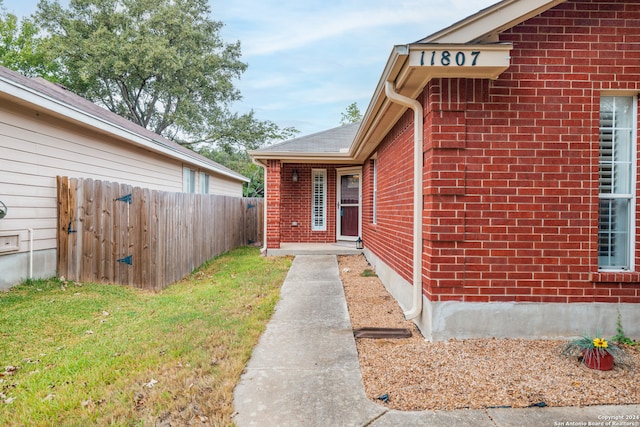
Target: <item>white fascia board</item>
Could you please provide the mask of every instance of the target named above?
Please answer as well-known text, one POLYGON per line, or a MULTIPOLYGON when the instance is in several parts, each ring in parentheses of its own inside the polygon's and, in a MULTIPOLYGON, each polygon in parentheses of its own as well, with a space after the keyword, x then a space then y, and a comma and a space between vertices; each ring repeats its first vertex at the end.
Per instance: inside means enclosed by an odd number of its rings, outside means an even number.
MULTIPOLYGON (((469 49, 477 48, 474 44, 484 41, 489 42, 483 45, 483 49, 497 49, 491 54, 481 54, 482 59, 491 58, 491 63, 495 62, 494 67, 488 66, 486 70, 490 72, 492 67, 494 72, 488 78, 496 78, 498 74, 504 70, 504 66, 508 60, 508 52, 513 46, 496 44, 494 48, 489 47, 491 42, 495 42, 492 36, 566 1, 567 0, 504 0, 431 35, 410 45, 398 45, 393 48, 366 112, 349 151, 354 159, 360 157, 365 143, 372 137, 372 129, 382 121, 381 117, 389 107, 384 91, 386 81, 394 82, 407 74, 407 69, 412 66, 407 63, 413 58, 413 69, 417 68, 423 60, 421 49, 425 48, 429 44, 433 44, 432 48, 436 51, 436 45, 441 44, 439 51, 449 48, 456 48, 455 52, 468 50, 462 47, 470 43, 469 49)), ((452 76, 452 72, 448 70, 447 76, 452 76)))
POLYGON ((513 45, 509 43, 481 44, 450 44, 431 43, 427 44, 418 44, 410 45, 408 68, 424 71, 425 75, 420 77, 427 81, 433 78, 453 78, 457 77, 470 78, 487 78, 494 79, 510 66, 510 55, 513 45))
POLYGON ((0 91, 25 102, 75 121, 83 123, 94 128, 131 142, 137 146, 199 167, 215 173, 245 182, 249 182, 249 178, 216 168, 196 157, 180 151, 160 141, 143 136, 130 130, 84 111, 8 79, 0 77, 0 91))
POLYGON ((504 0, 489 7, 419 41, 418 43, 470 43, 486 41, 491 41, 486 39, 500 32, 510 28, 555 6, 567 0, 504 0))
POLYGON ((369 137, 370 132, 380 118, 379 113, 385 109, 383 105, 386 101, 385 89, 384 88, 387 80, 394 81, 401 71, 409 57, 409 45, 395 45, 390 54, 382 74, 375 89, 360 126, 349 149, 350 154, 354 159, 359 157, 364 143, 369 137))
POLYGON ((354 163, 354 159, 348 152, 342 153, 322 153, 300 152, 282 152, 270 151, 266 152, 260 151, 248 151, 248 154, 256 161, 264 162, 270 160, 279 160, 285 163, 354 163))

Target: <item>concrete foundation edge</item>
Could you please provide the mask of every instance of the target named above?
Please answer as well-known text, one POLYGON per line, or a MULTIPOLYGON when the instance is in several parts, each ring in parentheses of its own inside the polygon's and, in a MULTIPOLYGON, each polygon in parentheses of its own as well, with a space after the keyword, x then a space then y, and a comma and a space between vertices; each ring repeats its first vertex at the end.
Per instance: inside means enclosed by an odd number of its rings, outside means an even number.
MULTIPOLYGON (((0 256, 0 290, 6 290, 20 283, 29 278, 29 265, 30 259, 29 252, 19 252, 21 253, 8 254, 0 256)), ((56 275, 56 250, 53 249, 33 251, 33 278, 49 278, 56 275)))
MULTIPOLYGON (((486 303, 474 303, 453 301, 443 302, 432 302, 423 296, 423 308, 422 315, 414 321, 425 338, 431 341, 440 341, 454 338, 458 339, 494 337, 498 338, 563 339, 588 334, 593 335, 597 334, 609 338, 617 333, 616 324, 619 312, 626 336, 635 337, 640 335, 640 308, 637 304, 587 303, 518 303, 514 302, 486 303)), ((386 288, 404 310, 409 309, 411 304, 412 285, 393 270, 370 250, 365 249, 364 254, 386 288)))

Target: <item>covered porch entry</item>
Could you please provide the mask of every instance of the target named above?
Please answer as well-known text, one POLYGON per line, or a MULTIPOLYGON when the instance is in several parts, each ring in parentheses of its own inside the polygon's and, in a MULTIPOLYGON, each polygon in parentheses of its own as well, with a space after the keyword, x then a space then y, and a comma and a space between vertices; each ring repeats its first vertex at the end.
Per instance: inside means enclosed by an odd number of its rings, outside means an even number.
POLYGON ((266 215, 267 219, 266 248, 270 253, 286 244, 332 244, 343 243, 336 249, 354 248, 357 240, 361 235, 362 213, 362 170, 361 166, 347 165, 289 163, 277 163, 272 161, 269 166, 268 177, 273 178, 267 182, 266 193, 267 198, 266 215))

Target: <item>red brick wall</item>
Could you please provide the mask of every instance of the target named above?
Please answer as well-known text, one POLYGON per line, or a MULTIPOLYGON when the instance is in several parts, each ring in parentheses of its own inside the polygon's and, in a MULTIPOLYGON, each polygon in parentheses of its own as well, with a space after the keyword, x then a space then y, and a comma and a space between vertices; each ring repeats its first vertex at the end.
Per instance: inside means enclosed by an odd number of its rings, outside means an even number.
POLYGON ((408 110, 386 137, 377 150, 378 191, 377 206, 377 223, 372 225, 372 175, 370 162, 366 162, 363 169, 363 241, 365 246, 372 251, 386 263, 394 268, 404 279, 411 281, 412 274, 413 210, 413 113, 408 110))
POLYGON ((267 248, 279 248, 281 240, 280 237, 280 214, 281 192, 281 163, 277 160, 269 160, 267 163, 266 191, 267 205, 266 203, 267 226, 266 235, 267 233, 267 248))
MULTIPOLYGON (((420 97, 425 106, 424 185, 424 293, 433 301, 456 300, 474 302, 510 301, 525 302, 640 302, 640 273, 597 273, 598 133, 599 102, 602 91, 621 90, 640 93, 640 5, 634 1, 568 1, 500 35, 500 40, 514 43, 510 68, 495 81, 458 79, 433 79, 420 97)), ((390 133, 378 152, 379 190, 378 226, 365 225, 365 244, 410 281, 411 219, 411 170, 411 118, 408 114, 390 133)))
POLYGON ((336 241, 336 169, 344 166, 321 164, 284 164, 282 168, 281 183, 280 219, 279 227, 281 242, 331 243, 336 241), (312 231, 311 226, 312 188, 312 169, 325 169, 327 173, 327 216, 326 231, 312 231), (298 175, 298 181, 293 183, 292 176, 294 169, 298 175), (297 221, 297 227, 291 224, 297 221))

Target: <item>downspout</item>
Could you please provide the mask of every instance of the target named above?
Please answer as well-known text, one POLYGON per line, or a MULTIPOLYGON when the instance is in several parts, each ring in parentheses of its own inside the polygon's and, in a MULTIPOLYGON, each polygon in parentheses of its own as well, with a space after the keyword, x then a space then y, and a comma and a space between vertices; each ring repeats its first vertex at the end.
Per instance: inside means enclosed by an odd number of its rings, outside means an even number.
POLYGON ((422 213, 423 202, 422 195, 423 143, 423 109, 421 104, 417 100, 401 95, 395 91, 394 83, 390 81, 385 81, 385 93, 388 99, 394 102, 414 110, 414 207, 413 252, 413 300, 411 309, 404 312, 404 316, 408 320, 414 319, 421 315, 422 311, 422 213))
POLYGON ((266 165, 258 162, 252 158, 252 162, 263 169, 264 188, 264 192, 263 223, 263 241, 261 251, 262 254, 267 255, 267 180, 267 169, 266 165))

